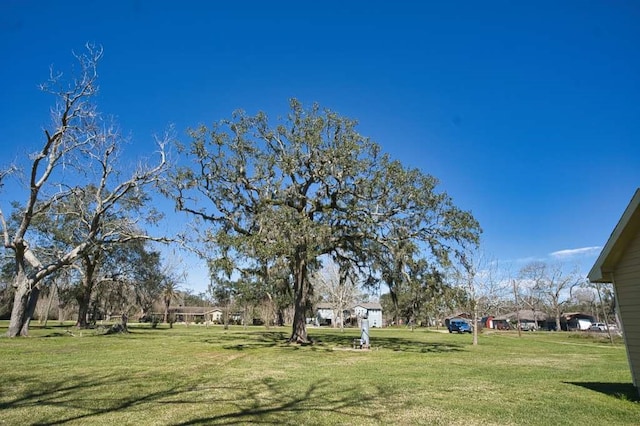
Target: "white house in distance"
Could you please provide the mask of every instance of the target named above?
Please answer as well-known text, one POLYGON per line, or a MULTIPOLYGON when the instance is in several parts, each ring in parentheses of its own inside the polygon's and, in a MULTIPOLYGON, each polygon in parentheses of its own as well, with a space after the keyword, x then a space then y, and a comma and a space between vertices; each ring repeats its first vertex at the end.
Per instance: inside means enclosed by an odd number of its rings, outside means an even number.
POLYGON ((358 318, 368 318, 370 327, 383 327, 382 314, 382 308, 379 302, 371 302, 369 303, 364 303, 358 304, 353 307, 353 311, 354 315, 358 318))
POLYGON ((590 281, 596 283, 613 283, 624 337, 634 386, 640 391, 640 248, 640 187, 635 193, 632 199, 612 233, 602 251, 588 275, 590 281))
MULTIPOLYGON (((377 302, 369 302, 367 303, 359 303, 345 310, 343 314, 345 325, 349 324, 357 325, 362 318, 368 318, 370 327, 383 327, 382 314, 382 306, 377 302)), ((333 318, 334 314, 331 308, 331 305, 327 303, 319 303, 316 308, 316 321, 318 325, 329 323, 333 323, 339 320, 333 318)))

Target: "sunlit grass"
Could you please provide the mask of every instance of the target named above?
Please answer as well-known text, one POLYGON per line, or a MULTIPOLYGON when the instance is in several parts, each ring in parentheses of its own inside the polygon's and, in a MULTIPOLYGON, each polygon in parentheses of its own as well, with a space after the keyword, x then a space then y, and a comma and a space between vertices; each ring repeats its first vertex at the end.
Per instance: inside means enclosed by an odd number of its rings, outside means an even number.
MULTIPOLYGON (((98 331, 79 331, 67 326, 32 328, 32 337, 0 340, 0 424, 228 424, 232 423, 309 424, 473 424, 492 425, 593 423, 595 418, 599 424, 637 424, 640 417, 640 404, 632 387, 624 346, 598 337, 575 338, 565 333, 528 333, 519 338, 515 333, 488 333, 480 336, 480 346, 471 346, 471 336, 443 333, 422 329, 375 329, 371 331, 372 350, 353 350, 350 345, 358 330, 309 329, 315 344, 307 346, 287 345, 288 329, 253 327, 246 329, 196 326, 152 329, 149 325, 133 325, 129 334, 103 335, 98 331)), ((0 333, 5 332, 6 323, 0 323, 0 333)))

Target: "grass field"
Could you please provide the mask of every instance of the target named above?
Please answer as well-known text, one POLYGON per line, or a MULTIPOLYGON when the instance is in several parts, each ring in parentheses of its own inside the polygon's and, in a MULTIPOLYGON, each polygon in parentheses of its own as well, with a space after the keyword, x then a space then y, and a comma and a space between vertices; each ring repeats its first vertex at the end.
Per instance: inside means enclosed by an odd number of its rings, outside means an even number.
MULTIPOLYGON (((149 325, 133 325, 129 334, 102 335, 99 329, 80 331, 69 326, 31 327, 31 338, 0 338, 0 424, 132 425, 269 424, 321 425, 342 424, 519 425, 640 425, 640 405, 631 380, 623 342, 611 345, 606 339, 579 334, 536 332, 519 337, 514 333, 486 333, 480 336, 480 346, 471 346, 471 336, 443 333, 434 330, 372 329, 370 350, 351 350, 351 340, 359 335, 358 330, 309 329, 309 334, 317 343, 307 346, 285 344, 290 329, 231 328, 196 326, 152 329, 149 325)), ((7 324, 0 321, 0 333, 4 334, 7 324)))

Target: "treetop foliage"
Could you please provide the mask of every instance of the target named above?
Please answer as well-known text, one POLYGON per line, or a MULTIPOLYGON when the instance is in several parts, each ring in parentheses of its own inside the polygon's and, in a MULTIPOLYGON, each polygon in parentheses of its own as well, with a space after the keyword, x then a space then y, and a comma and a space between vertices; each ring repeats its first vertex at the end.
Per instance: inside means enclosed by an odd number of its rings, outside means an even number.
POLYGON ((471 214, 458 208, 446 193, 437 191, 438 179, 417 169, 407 168, 381 151, 380 146, 357 132, 356 122, 315 104, 306 110, 298 100, 292 99, 288 116, 273 126, 264 112, 251 117, 239 110, 230 119, 219 121, 209 128, 202 126, 189 132, 192 142, 179 148, 192 163, 176 170, 164 191, 175 200, 177 209, 190 213, 202 222, 198 232, 200 241, 209 245, 211 258, 235 259, 233 265, 239 269, 251 262, 263 263, 286 259, 293 277, 298 311, 306 306, 312 290, 307 276, 321 265, 317 259, 328 254, 341 263, 348 262, 372 272, 385 268, 385 257, 393 264, 405 262, 421 247, 427 247, 425 258, 435 265, 448 265, 451 255, 459 257, 468 247, 478 244, 480 226, 471 214), (397 258, 405 250, 405 258, 397 258))
POLYGON ((465 245, 477 243, 480 229, 472 215, 457 208, 445 192, 436 193, 437 179, 416 169, 408 169, 381 152, 380 146, 356 132, 356 122, 315 104, 307 110, 294 98, 290 103, 290 112, 286 119, 272 127, 265 113, 249 116, 241 111, 234 113, 231 119, 218 122, 210 128, 203 126, 190 131, 191 143, 181 149, 192 160, 192 164, 179 170, 174 176, 175 185, 171 190, 179 208, 213 224, 219 232, 205 235, 243 252, 250 257, 289 256, 303 246, 309 259, 328 253, 362 254, 367 241, 390 241, 413 240, 426 242, 436 260, 446 262, 451 249, 462 249, 465 245))

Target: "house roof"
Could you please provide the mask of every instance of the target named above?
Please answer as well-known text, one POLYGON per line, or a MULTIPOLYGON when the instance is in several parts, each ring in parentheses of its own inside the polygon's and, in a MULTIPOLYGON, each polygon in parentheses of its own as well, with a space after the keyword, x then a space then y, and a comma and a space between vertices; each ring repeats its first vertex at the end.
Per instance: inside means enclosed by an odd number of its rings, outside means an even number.
POLYGON ((588 275, 590 282, 612 282, 611 275, 621 258, 627 246, 640 230, 640 188, 638 188, 613 231, 595 263, 588 275))
POLYGON ((587 319, 593 321, 591 322, 595 321, 595 319, 593 315, 588 314, 580 312, 573 312, 571 313, 565 313, 562 315, 565 319, 570 320, 574 318, 579 319, 587 319))
POLYGON ((376 302, 369 302, 367 303, 361 303, 354 305, 354 308, 359 306, 364 308, 368 310, 382 310, 382 307, 380 303, 376 302))
POLYGON ((179 307, 173 307, 168 310, 173 313, 184 314, 207 314, 211 313, 215 311, 221 311, 220 308, 208 306, 209 307, 189 306, 179 307))
POLYGON ((445 318, 445 320, 448 320, 458 318, 462 318, 469 319, 473 316, 470 313, 466 312, 458 312, 454 314, 445 318))
MULTIPOLYGON (((360 307, 364 308, 368 310, 382 310, 382 307, 380 303, 376 302, 370 302, 366 303, 358 303, 349 308, 353 309, 356 307, 360 307)), ((333 305, 329 303, 323 302, 321 302, 316 304, 316 308, 319 309, 333 309, 333 305)))
POLYGON ((535 312, 530 309, 523 309, 516 312, 515 311, 501 316, 494 317, 495 320, 515 320, 518 318, 525 321, 543 321, 547 319, 548 315, 544 312, 536 310, 535 312))

